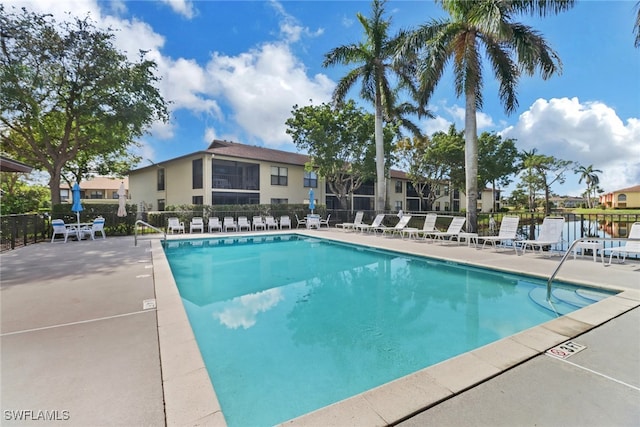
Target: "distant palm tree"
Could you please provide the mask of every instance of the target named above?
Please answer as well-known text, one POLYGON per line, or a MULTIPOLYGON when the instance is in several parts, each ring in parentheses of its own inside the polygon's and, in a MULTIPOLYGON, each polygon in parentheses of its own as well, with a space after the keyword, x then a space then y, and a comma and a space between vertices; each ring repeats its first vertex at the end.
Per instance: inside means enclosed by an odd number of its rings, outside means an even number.
POLYGON ((635 41, 634 46, 636 47, 640 47, 640 1, 636 3, 636 7, 637 11, 635 23, 633 31, 634 31, 635 35, 635 41))
POLYGON ((592 209, 592 201, 591 194, 593 193, 595 199, 596 189, 599 184, 599 178, 598 173, 602 173, 602 170, 594 169, 593 164, 586 167, 581 165, 574 172, 580 175, 579 183, 582 183, 584 179, 587 189, 586 193, 587 197, 587 207, 592 209))
POLYGON ((544 80, 562 71, 560 57, 548 45, 545 39, 531 27, 513 21, 513 15, 527 13, 542 16, 567 10, 573 6, 575 0, 436 0, 450 15, 449 19, 433 20, 407 35, 400 55, 424 53, 424 59, 420 64, 421 101, 425 103, 430 98, 448 63, 452 60, 455 79, 455 91, 458 96, 465 95, 465 176, 467 204, 467 218, 470 232, 477 230, 478 164, 478 150, 476 113, 483 105, 482 90, 483 86, 482 55, 486 55, 499 85, 499 96, 508 114, 517 110, 516 86, 522 73, 532 75, 538 70, 544 80))
POLYGON ((333 94, 334 102, 342 102, 349 91, 358 80, 362 80, 360 95, 364 100, 371 101, 375 107, 376 186, 376 199, 375 208, 377 212, 385 210, 386 191, 385 168, 385 157, 383 135, 383 121, 385 116, 391 119, 398 118, 402 112, 401 106, 396 106, 397 93, 392 88, 389 74, 396 74, 402 87, 414 87, 409 68, 404 68, 405 64, 394 64, 392 60, 401 41, 397 38, 389 38, 388 31, 390 20, 383 19, 385 0, 373 0, 371 18, 366 18, 358 12, 357 17, 365 32, 366 40, 357 44, 344 45, 333 49, 325 55, 323 66, 326 67, 338 64, 357 64, 357 66, 338 82, 333 94))

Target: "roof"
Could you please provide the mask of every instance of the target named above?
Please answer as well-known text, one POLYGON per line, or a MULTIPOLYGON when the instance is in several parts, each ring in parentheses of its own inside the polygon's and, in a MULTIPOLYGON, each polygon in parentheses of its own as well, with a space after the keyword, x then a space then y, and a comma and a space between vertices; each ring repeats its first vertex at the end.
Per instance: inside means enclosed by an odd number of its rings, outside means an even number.
MULTIPOLYGON (((119 178, 103 176, 97 176, 90 179, 80 182, 80 188, 83 190, 108 190, 112 189, 115 190, 119 189, 121 182, 124 182, 125 189, 128 189, 128 178, 119 178)), ((66 183, 61 183, 60 188, 63 189, 70 189, 69 185, 66 183)))
POLYGON ((615 193, 632 192, 640 192, 640 185, 636 185, 634 186, 625 188, 617 190, 612 191, 611 193, 615 193))
POLYGON ((32 171, 33 167, 21 162, 17 161, 5 156, 0 156, 0 171, 5 172, 29 173, 32 171))
POLYGON ((307 155, 279 150, 256 146, 247 145, 228 141, 214 140, 210 145, 207 151, 214 154, 245 159, 250 159, 274 162, 303 166, 311 159, 307 155))

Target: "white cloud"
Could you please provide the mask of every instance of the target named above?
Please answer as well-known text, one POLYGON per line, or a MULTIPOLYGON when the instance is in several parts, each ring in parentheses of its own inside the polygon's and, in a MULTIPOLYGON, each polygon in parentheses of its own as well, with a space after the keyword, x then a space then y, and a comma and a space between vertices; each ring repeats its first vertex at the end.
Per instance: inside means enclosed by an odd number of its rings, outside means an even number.
POLYGON ((257 314, 267 311, 275 306, 284 299, 281 290, 277 288, 233 298, 230 302, 225 303, 225 307, 222 311, 212 313, 213 317, 218 319, 220 323, 232 329, 236 329, 240 327, 247 329, 255 325, 257 318, 257 314))
MULTIPOLYGON (((521 114, 517 123, 504 129, 500 134, 505 138, 515 138, 517 147, 521 150, 537 149, 539 153, 577 162, 584 166, 592 165, 603 172, 600 176, 600 185, 606 192, 640 183, 640 118, 630 118, 625 122, 618 117, 614 109, 600 102, 591 102, 581 103, 578 98, 554 98, 550 100, 540 99, 536 100, 527 111, 521 114)), ((577 178, 569 173, 566 187, 558 191, 562 193, 579 194, 585 189, 577 183, 577 178)))
POLYGON ((318 36, 324 33, 323 29, 319 29, 315 31, 311 31, 308 27, 304 27, 299 24, 297 19, 291 15, 287 13, 281 3, 277 1, 272 0, 268 3, 275 9, 281 19, 280 24, 280 35, 285 42, 292 43, 299 41, 302 35, 311 36, 318 36))
POLYGON ((193 2, 189 0, 162 0, 160 1, 170 6, 171 9, 178 14, 183 16, 188 19, 190 19, 194 17, 197 11, 194 9, 193 2))
POLYGON ((203 137, 203 141, 207 144, 207 146, 215 139, 217 139, 216 131, 215 129, 210 127, 206 127, 205 130, 203 137))
POLYGON ((329 100, 335 83, 322 73, 311 77, 307 76, 305 67, 292 53, 286 43, 266 43, 258 48, 236 56, 230 56, 214 53, 207 67, 211 87, 215 94, 224 97, 233 109, 233 118, 250 136, 258 139, 269 145, 279 145, 290 143, 290 138, 285 132, 285 122, 288 117, 294 104, 305 105, 312 99, 316 102, 325 102, 329 100))

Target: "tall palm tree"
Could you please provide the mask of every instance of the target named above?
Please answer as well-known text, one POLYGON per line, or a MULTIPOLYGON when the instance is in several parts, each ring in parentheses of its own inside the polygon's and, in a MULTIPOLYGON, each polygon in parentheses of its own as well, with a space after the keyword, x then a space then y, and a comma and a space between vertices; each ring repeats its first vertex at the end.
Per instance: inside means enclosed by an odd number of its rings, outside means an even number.
POLYGON ((423 53, 423 60, 419 65, 421 96, 424 103, 430 98, 448 63, 452 61, 455 80, 455 91, 458 96, 465 96, 465 177, 467 204, 467 221, 471 232, 477 230, 477 198, 478 150, 476 113, 483 105, 482 91, 483 85, 483 53, 487 59, 499 84, 499 96, 508 114, 515 112, 518 106, 516 87, 522 73, 532 75, 538 70, 544 80, 562 71, 560 58, 541 35, 531 27, 514 21, 514 16, 518 14, 537 14, 541 16, 566 10, 573 6, 576 0, 436 0, 451 17, 447 19, 433 20, 419 27, 407 36, 400 55, 423 53))
POLYGON ((394 64, 392 60, 401 40, 397 37, 391 38, 388 34, 390 20, 383 18, 385 0, 373 0, 372 5, 371 17, 367 18, 358 12, 357 17, 364 30, 365 38, 363 42, 341 46, 333 49, 324 56, 323 67, 339 64, 356 64, 355 68, 348 72, 338 83, 333 94, 334 102, 338 103, 343 102, 348 92, 358 80, 362 80, 360 95, 363 99, 373 102, 375 109, 376 184, 376 197, 375 208, 377 212, 385 210, 386 191, 385 168, 385 157, 383 135, 383 122, 385 115, 390 118, 398 118, 399 108, 396 104, 397 92, 391 88, 390 75, 395 75, 402 86, 409 87, 413 86, 409 69, 402 64, 394 64))
POLYGON ((634 26, 633 31, 635 34, 635 40, 634 44, 635 48, 640 47, 640 2, 639 0, 636 4, 636 17, 634 26))
POLYGON ((593 191, 593 193, 595 198, 595 190, 599 183, 599 178, 598 173, 602 173, 602 170, 594 169, 593 165, 586 166, 580 165, 574 172, 580 175, 579 182, 580 184, 584 180, 587 187, 586 196, 587 194, 587 206, 592 209, 592 200, 591 195, 593 191))

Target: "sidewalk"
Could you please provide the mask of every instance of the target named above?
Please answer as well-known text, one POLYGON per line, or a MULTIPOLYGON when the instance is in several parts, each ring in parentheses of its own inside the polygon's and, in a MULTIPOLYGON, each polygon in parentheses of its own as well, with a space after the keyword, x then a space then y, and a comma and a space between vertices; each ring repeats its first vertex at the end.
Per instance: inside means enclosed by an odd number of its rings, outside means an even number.
MULTIPOLYGON (((155 251, 152 262, 149 241, 142 241, 134 248, 132 237, 120 238, 110 237, 104 240, 32 245, 0 255, 0 317, 1 323, 0 350, 0 397, 2 425, 129 426, 166 424, 165 408, 175 404, 176 396, 164 389, 159 347, 157 310, 143 308, 143 301, 156 298, 158 282, 165 280, 166 272, 157 268, 155 251), (32 420, 47 415, 52 421, 32 420), (19 416, 33 421, 16 421, 19 416)), ((402 426, 492 425, 607 426, 637 425, 640 418, 640 313, 639 302, 640 262, 632 260, 623 265, 603 266, 585 258, 565 263, 559 277, 564 280, 574 276, 584 282, 607 284, 630 290, 629 311, 571 340, 587 348, 564 361, 540 354, 476 386, 445 399, 416 414, 406 413, 402 426)), ((306 234, 413 252, 466 262, 493 265, 543 276, 557 264, 558 260, 470 249, 465 246, 432 245, 323 229, 306 234)), ((339 418, 326 417, 314 425, 374 425, 356 411, 339 418)), ((181 354, 183 366, 189 359, 185 346, 171 351, 181 354)), ((184 390, 183 399, 194 402, 194 390, 184 390)), ((298 425, 313 425, 312 418, 298 420, 298 425)), ((399 396, 382 395, 388 404, 399 396)), ((179 424, 196 425, 185 418, 179 424)), ((193 413, 199 408, 181 408, 193 413)))

